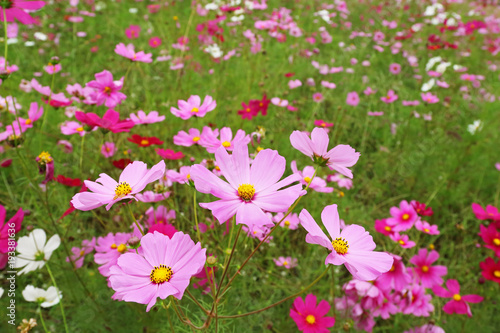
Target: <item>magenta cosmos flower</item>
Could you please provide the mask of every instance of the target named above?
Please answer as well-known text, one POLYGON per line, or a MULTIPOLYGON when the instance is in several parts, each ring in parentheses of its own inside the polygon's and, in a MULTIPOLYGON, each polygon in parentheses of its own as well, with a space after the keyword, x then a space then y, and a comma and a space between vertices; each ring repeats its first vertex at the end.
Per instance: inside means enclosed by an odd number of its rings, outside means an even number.
POLYGON ((196 95, 191 95, 187 101, 181 100, 178 101, 178 105, 179 109, 171 106, 171 113, 180 118, 186 120, 192 117, 192 116, 203 117, 209 112, 215 109, 216 105, 216 101, 210 96, 206 96, 202 104, 200 97, 196 95))
POLYGON ((141 246, 137 253, 126 253, 119 257, 117 264, 110 269, 111 274, 109 280, 111 287, 115 290, 114 299, 143 304, 147 304, 146 312, 156 303, 157 298, 164 299, 171 295, 180 300, 192 277, 203 269, 206 261, 206 249, 202 249, 200 243, 195 244, 188 235, 177 231, 171 238, 156 231, 153 234, 149 233, 141 239, 141 246))
POLYGON ((400 202, 399 207, 391 207, 390 211, 391 217, 386 219, 386 223, 394 228, 391 229, 398 232, 401 231, 405 231, 413 227, 414 223, 419 219, 418 215, 412 205, 405 200, 400 202))
POLYGON ((222 180, 204 166, 198 164, 191 167, 190 176, 199 192, 212 194, 221 200, 208 203, 200 203, 201 207, 211 210, 213 214, 221 224, 225 222, 235 215, 237 224, 245 224, 250 227, 254 225, 261 226, 273 224, 270 217, 265 214, 264 210, 270 212, 285 212, 302 193, 302 185, 298 184, 282 190, 280 189, 298 180, 296 174, 279 181, 286 169, 286 163, 285 158, 279 155, 277 151, 268 149, 262 150, 258 153, 251 165, 248 155, 248 146, 243 144, 235 147, 232 155, 229 155, 224 147, 219 147, 215 153, 216 166, 218 165, 222 174, 228 182, 222 180))
POLYGON ((15 19, 19 21, 22 24, 32 24, 36 23, 35 19, 23 10, 36 10, 40 9, 45 6, 45 1, 36 1, 14 0, 0 1, 0 8, 4 6, 6 18, 3 15, 3 10, 0 10, 0 21, 14 22, 15 19))
POLYGON ((329 151, 327 151, 329 140, 326 130, 322 128, 314 128, 311 134, 311 138, 309 138, 307 134, 299 131, 294 131, 290 136, 290 141, 293 147, 311 158, 316 163, 323 166, 327 166, 332 170, 334 170, 349 178, 353 177, 352 171, 347 168, 353 166, 359 160, 360 153, 355 151, 350 145, 338 145, 329 151))
POLYGON ((443 306, 443 311, 449 314, 457 313, 458 314, 466 314, 470 317, 472 317, 471 309, 467 303, 478 303, 483 301, 483 297, 478 295, 460 295, 460 286, 457 280, 451 279, 446 282, 447 290, 440 286, 434 286, 432 289, 435 294, 440 297, 447 298, 453 298, 443 306))
POLYGON ((331 331, 327 328, 334 326, 335 322, 335 318, 331 317, 324 317, 329 312, 331 307, 327 301, 323 300, 316 306, 317 299, 315 295, 310 294, 305 297, 305 303, 301 297, 297 297, 294 301, 293 306, 290 310, 290 316, 295 322, 299 330, 305 333, 327 333, 331 331))
POLYGON ((101 119, 97 114, 89 112, 90 113, 86 113, 79 111, 75 111, 75 118, 81 122, 91 127, 91 128, 98 127, 108 130, 114 133, 125 132, 129 132, 131 128, 135 127, 135 123, 131 120, 120 120, 120 113, 112 109, 108 109, 101 119))
MULTIPOLYGON (((22 222, 24 218, 24 212, 21 208, 17 211, 15 215, 11 217, 8 221, 5 221, 6 215, 6 210, 4 206, 0 205, 0 253, 4 253, 13 252, 15 246, 9 245, 9 233, 12 239, 14 238, 14 234, 16 234, 20 231, 22 222)), ((0 263, 0 269, 3 268, 0 263)))
POLYGON ((87 87, 94 88, 94 91, 91 95, 92 100, 98 105, 102 105, 103 104, 107 107, 112 108, 121 103, 127 97, 122 93, 118 91, 122 89, 124 77, 123 77, 118 81, 113 81, 113 76, 111 72, 105 70, 101 72, 94 75, 96 80, 87 83, 87 87))
POLYGON ((428 253, 427 249, 424 248, 419 250, 418 254, 412 257, 409 262, 418 267, 412 268, 414 273, 418 278, 423 286, 427 288, 431 288, 436 285, 441 285, 443 282, 442 276, 447 275, 447 267, 440 265, 435 266, 431 266, 438 258, 439 260, 439 255, 437 251, 432 251, 428 253))
POLYGON ((94 182, 87 180, 83 181, 91 192, 84 192, 76 194, 71 201, 74 207, 79 210, 86 211, 94 209, 106 204, 106 210, 109 210, 113 204, 123 199, 135 199, 134 194, 141 192, 146 186, 146 185, 159 179, 165 174, 165 162, 161 161, 149 170, 144 162, 139 161, 135 161, 126 166, 119 178, 119 182, 117 182, 105 173, 101 173, 99 178, 94 182))
POLYGON ((340 222, 336 204, 324 207, 321 215, 322 221, 332 239, 328 238, 307 210, 303 209, 300 214, 299 217, 301 223, 308 233, 306 237, 306 243, 322 245, 332 252, 325 259, 325 265, 331 264, 336 265, 340 265, 344 264, 351 274, 357 279, 364 281, 374 280, 383 273, 388 272, 392 267, 394 258, 387 253, 373 251, 376 246, 372 237, 362 226, 352 224, 346 227, 340 232, 340 222))

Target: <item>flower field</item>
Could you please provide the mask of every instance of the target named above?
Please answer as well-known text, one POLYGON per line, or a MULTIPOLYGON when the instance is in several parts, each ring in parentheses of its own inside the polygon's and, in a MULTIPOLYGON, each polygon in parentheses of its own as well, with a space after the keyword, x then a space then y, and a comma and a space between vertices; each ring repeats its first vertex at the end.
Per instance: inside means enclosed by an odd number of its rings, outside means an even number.
POLYGON ((500 3, 496 0, 390 1, 368 0, 351 1, 201 0, 188 1, 140 0, 0 0, 0 224, 0 282, 1 332, 388 332, 423 333, 462 332, 498 332, 500 292, 500 3))

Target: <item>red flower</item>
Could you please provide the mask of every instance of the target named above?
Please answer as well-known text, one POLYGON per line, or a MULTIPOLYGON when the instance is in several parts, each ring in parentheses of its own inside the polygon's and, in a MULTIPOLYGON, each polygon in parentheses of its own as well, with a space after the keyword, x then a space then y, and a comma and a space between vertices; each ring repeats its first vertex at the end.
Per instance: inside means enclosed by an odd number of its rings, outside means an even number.
POLYGON ((62 175, 58 175, 54 180, 57 182, 66 186, 73 187, 78 187, 82 185, 82 181, 78 178, 73 179, 62 175))
POLYGON ((499 256, 500 258, 500 231, 492 224, 491 224, 487 227, 483 226, 485 225, 480 225, 480 231, 479 235, 483 240, 486 244, 485 247, 494 250, 498 258, 499 256))
POLYGON ((296 74, 294 73, 293 73, 289 72, 291 73, 287 73, 286 72, 285 77, 290 78, 288 77, 292 77, 296 74))
POLYGON ((265 116, 267 113, 268 107, 271 101, 272 100, 267 99, 266 93, 265 95, 264 93, 262 100, 251 100, 250 103, 251 106, 256 108, 257 110, 257 112, 261 112, 261 114, 265 116))
POLYGON ((140 147, 148 147, 152 145, 160 145, 164 143, 164 142, 155 137, 143 137, 139 135, 135 134, 131 137, 126 139, 129 141, 136 144, 140 147))
POLYGON ((495 262, 491 257, 487 257, 482 263, 481 261, 479 265, 482 270, 481 275, 482 273, 483 277, 489 280, 496 282, 500 284, 500 262, 495 262))
POLYGON ((115 167, 120 169, 122 170, 129 164, 133 162, 129 159, 121 159, 119 160, 112 161, 112 163, 115 167))
POLYGON ((242 109, 237 112, 241 117, 242 119, 246 119, 250 120, 254 117, 258 115, 259 110, 258 105, 260 102, 260 100, 252 100, 247 104, 243 102, 241 103, 242 107, 242 109))
POLYGON ((168 149, 164 149, 156 148, 155 150, 158 155, 160 156, 164 159, 171 160, 176 160, 181 159, 186 156, 181 152, 175 152, 174 150, 168 149))
POLYGON ((11 159, 5 159, 0 162, 0 167, 9 167, 12 163, 13 160, 11 159))
POLYGON ((431 207, 426 207, 426 205, 425 203, 421 203, 417 201, 414 200, 410 202, 412 206, 419 216, 431 216, 433 215, 433 211, 431 207))

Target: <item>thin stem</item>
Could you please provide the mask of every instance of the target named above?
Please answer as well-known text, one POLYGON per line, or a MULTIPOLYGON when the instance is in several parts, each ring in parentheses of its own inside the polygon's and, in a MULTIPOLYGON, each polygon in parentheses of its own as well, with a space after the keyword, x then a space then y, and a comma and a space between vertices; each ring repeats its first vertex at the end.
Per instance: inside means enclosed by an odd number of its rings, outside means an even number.
POLYGON ((186 324, 195 329, 200 330, 204 329, 206 325, 206 323, 203 325, 199 327, 195 325, 186 317, 186 319, 184 319, 180 312, 175 303, 176 300, 172 298, 172 302, 171 303, 175 312, 178 317, 178 318, 182 323, 186 324))
POLYGON ((135 218, 129 204, 127 204, 128 209, 132 218, 132 219, 141 233, 143 237, 145 235, 143 230, 138 222, 135 218))
POLYGON ((8 40, 7 33, 7 24, 6 11, 5 7, 2 7, 3 12, 4 24, 4 61, 5 59, 4 68, 5 72, 7 69, 7 63, 8 49, 7 38, 8 40))
POLYGON ((194 302, 205 314, 209 314, 209 311, 202 306, 196 299, 189 290, 186 289, 186 292, 188 295, 194 302))
POLYGON ((195 189, 193 192, 193 205, 194 217, 196 228, 196 229, 198 240, 201 244, 201 236, 199 228, 197 213, 197 202, 196 195, 197 191, 195 189))
POLYGON ((41 306, 39 304, 38 309, 40 314, 40 318, 43 328, 46 333, 50 333, 49 332, 46 326, 45 322, 43 318, 41 306))
MULTIPOLYGON (((66 333, 69 333, 68 327, 67 325, 66 318, 63 305, 62 302, 62 297, 59 302, 59 303, 64 324, 66 333)), ((45 265, 50 276, 53 284, 56 288, 57 292, 60 290, 57 285, 54 277, 51 270, 50 269, 48 262, 46 262, 45 265)))
POLYGON ((330 267, 330 265, 328 265, 321 275, 316 278, 313 282, 303 289, 298 292, 287 297, 283 299, 264 308, 246 313, 237 315, 225 316, 220 316, 220 318, 236 318, 248 316, 250 315, 259 313, 281 304, 291 299, 296 297, 305 292, 311 288, 318 282, 320 281, 323 276, 327 273, 330 267))

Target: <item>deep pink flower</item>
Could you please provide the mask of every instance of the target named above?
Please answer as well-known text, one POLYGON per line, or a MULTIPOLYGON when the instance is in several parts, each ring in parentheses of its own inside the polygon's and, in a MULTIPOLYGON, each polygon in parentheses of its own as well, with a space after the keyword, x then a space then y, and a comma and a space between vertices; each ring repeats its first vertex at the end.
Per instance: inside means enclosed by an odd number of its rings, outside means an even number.
POLYGON ((203 117, 209 112, 214 110, 217 104, 215 100, 210 96, 205 96, 203 103, 201 105, 201 100, 199 96, 195 95, 191 95, 187 101, 182 100, 178 100, 178 105, 179 109, 171 106, 171 113, 180 118, 184 120, 191 118, 192 116, 203 117))
POLYGON ((429 92, 425 93, 421 93, 421 97, 423 101, 429 104, 434 104, 439 102, 439 98, 431 93, 429 92))
POLYGON ((317 120, 315 120, 314 123, 315 126, 320 127, 326 128, 329 127, 333 127, 334 125, 333 123, 329 123, 323 120, 319 119, 317 120))
POLYGON ((391 207, 390 211, 391 217, 387 219, 387 224, 393 227, 393 231, 404 231, 410 229, 419 218, 413 207, 405 200, 400 202, 399 207, 391 207))
POLYGON ((130 25, 125 31, 125 33, 128 39, 137 39, 141 30, 141 27, 136 25, 130 25))
POLYGON ((101 119, 96 113, 86 113, 79 111, 75 112, 75 118, 81 122, 91 127, 99 127, 110 131, 114 133, 125 132, 129 132, 131 128, 135 125, 133 121, 129 120, 119 120, 120 113, 112 109, 108 109, 101 119))
POLYGON ((212 194, 221 200, 208 203, 200 203, 201 207, 211 210, 213 214, 221 224, 225 222, 235 215, 237 224, 255 225, 259 226, 272 225, 271 219, 265 214, 264 210, 271 212, 285 212, 303 192, 300 183, 282 190, 278 190, 296 181, 298 176, 292 175, 280 181, 286 167, 285 158, 279 155, 277 151, 266 149, 259 152, 250 166, 247 144, 235 146, 232 155, 229 155, 224 147, 220 147, 215 153, 215 160, 222 174, 228 182, 223 181, 202 165, 197 164, 191 167, 191 178, 194 182, 196 188, 199 192, 212 194))
POLYGON ((308 294, 305 299, 305 303, 301 297, 297 297, 294 301, 293 306, 290 310, 290 316, 295 322, 299 330, 305 333, 327 333, 331 331, 327 328, 334 326, 335 322, 335 318, 331 317, 324 317, 329 312, 331 307, 326 300, 322 300, 316 307, 317 300, 316 296, 312 294, 308 294))
POLYGON ((500 221, 500 214, 498 208, 494 207, 495 206, 487 205, 485 210, 479 204, 475 203, 472 204, 472 209, 477 219, 482 220, 489 220, 500 221))
POLYGON ((433 310, 434 312, 434 307, 432 303, 431 304, 432 296, 425 293, 425 289, 422 285, 414 284, 411 288, 404 293, 403 297, 400 302, 400 308, 402 313, 407 314, 411 314, 418 317, 423 316, 428 317, 433 310))
POLYGON ((418 215, 423 216, 431 216, 433 215, 433 211, 431 207, 427 207, 425 203, 421 203, 415 200, 412 200, 410 203, 415 210, 418 215))
POLYGON ((401 65, 397 63, 392 63, 389 67, 389 69, 390 73, 395 74, 399 74, 401 70, 401 65))
POLYGON ((435 266, 431 266, 439 257, 438 252, 434 250, 428 253, 427 249, 424 248, 419 250, 417 255, 412 257, 409 262, 416 266, 412 269, 420 281, 422 285, 426 288, 431 288, 436 285, 441 285, 443 282, 442 276, 447 275, 447 267, 441 265, 435 266))
POLYGON ((106 204, 106 210, 109 210, 114 203, 124 199, 135 199, 134 194, 141 192, 148 184, 161 178, 165 172, 165 164, 162 160, 148 171, 146 163, 136 161, 126 166, 119 178, 119 182, 117 182, 105 173, 101 173, 99 178, 94 182, 87 180, 83 181, 91 192, 85 192, 76 194, 71 201, 75 209, 86 211, 91 210, 106 204))
POLYGON ((380 220, 375 220, 375 224, 374 227, 377 232, 381 233, 386 236, 388 236, 394 233, 392 226, 391 226, 387 224, 387 219, 382 219, 380 220))
POLYGON ((311 157, 315 163, 328 166, 332 170, 334 170, 349 178, 353 177, 352 171, 347 168, 353 166, 358 161, 360 154, 356 152, 353 148, 348 145, 338 145, 329 151, 326 151, 328 146, 329 140, 327 132, 322 128, 314 128, 311 134, 311 138, 309 138, 307 134, 299 131, 294 131, 290 136, 290 141, 292 146, 307 156, 311 157))
MULTIPOLYGON (((31 11, 40 9, 45 6, 45 1, 37 1, 15 0, 7 0, 7 4, 3 4, 0 7, 5 6, 6 22, 14 22, 15 19, 19 21, 22 24, 32 24, 36 23, 36 20, 23 10, 25 9, 31 11)), ((5 17, 3 15, 3 10, 0 10, 0 21, 5 21, 5 17)))
POLYGON ((121 103, 127 97, 122 93, 118 91, 122 89, 124 77, 123 77, 118 81, 113 81, 113 76, 111 72, 105 70, 101 72, 94 75, 96 80, 87 83, 87 87, 93 88, 95 90, 91 95, 92 100, 94 101, 96 105, 100 105, 104 104, 107 108, 112 108, 121 103))
POLYGON ((481 224, 480 227, 480 232, 478 235, 482 238, 485 243, 485 247, 495 251, 497 257, 500 257, 500 232, 494 224, 491 224, 487 227, 481 224))
POLYGON ((500 262, 495 262, 492 257, 488 257, 482 263, 481 261, 479 265, 482 270, 481 274, 482 274, 485 279, 493 281, 499 284, 500 286, 500 262))
POLYGON ((138 62, 151 63, 152 61, 152 55, 151 53, 147 53, 147 54, 143 51, 135 52, 135 48, 133 44, 130 44, 126 45, 122 43, 118 43, 120 44, 117 44, 114 51, 119 55, 120 55, 134 62, 138 62))
MULTIPOLYGON (((20 231, 22 222, 24 218, 24 212, 21 207, 8 221, 5 221, 6 215, 6 210, 4 206, 0 205, 0 253, 6 253, 14 251, 15 246, 9 248, 9 234, 12 234, 10 230, 11 228, 14 232, 15 235, 20 231), (13 223, 14 227, 11 226, 13 223)), ((0 264, 0 270, 2 268, 0 264)))
POLYGON ((171 220, 176 218, 176 212, 173 210, 168 211, 168 210, 165 206, 161 205, 159 205, 155 211, 154 207, 150 207, 145 213, 147 217, 147 223, 151 226, 155 225, 156 224, 166 224, 171 220))
POLYGON ((376 246, 368 232, 361 226, 352 224, 340 231, 340 222, 336 203, 325 207, 321 215, 322 221, 332 239, 328 238, 306 209, 303 209, 299 216, 302 225, 307 231, 306 242, 312 244, 317 244, 327 248, 331 253, 325 258, 325 265, 331 264, 336 265, 344 265, 355 278, 364 281, 373 280, 382 274, 390 270, 393 264, 393 257, 384 252, 377 252, 373 251, 376 246))
POLYGON ((111 288, 115 290, 114 299, 130 302, 134 302, 147 305, 146 312, 156 303, 157 298, 165 299, 169 296, 173 296, 178 299, 182 298, 185 290, 188 286, 193 275, 200 273, 206 262, 206 249, 202 249, 200 243, 195 244, 188 235, 177 231, 171 238, 158 232, 146 234, 141 240, 141 246, 138 253, 127 253, 119 257, 116 266, 111 267, 109 280, 111 288))
POLYGON ((246 119, 250 120, 254 117, 258 115, 259 111, 259 109, 256 105, 256 103, 249 102, 248 104, 242 101, 241 106, 242 104, 242 109, 237 111, 237 114, 241 116, 242 119, 246 119))
POLYGON ((393 90, 389 90, 386 96, 382 97, 381 98, 382 101, 388 104, 393 102, 397 100, 398 98, 398 94, 397 96, 393 90))
POLYGON ((390 270, 380 275, 376 280, 378 286, 384 290, 389 290, 394 289, 395 291, 402 292, 412 280, 412 276, 408 273, 406 268, 401 257, 393 254, 391 254, 394 259, 393 265, 390 270))
POLYGON ((42 97, 43 102, 52 106, 56 108, 68 106, 72 104, 72 100, 67 98, 63 93, 57 93, 51 92, 51 88, 47 86, 41 86, 36 79, 32 79, 31 84, 32 88, 38 92, 47 97, 42 97))
POLYGON ((456 314, 466 314, 470 317, 472 317, 471 309, 468 303, 479 303, 483 301, 483 297, 478 295, 473 294, 469 295, 460 295, 460 286, 457 280, 451 279, 446 282, 447 290, 441 286, 434 286, 432 289, 435 294, 440 297, 447 298, 453 298, 443 306, 442 310, 448 314, 458 313, 456 314))
POLYGON ((153 37, 149 39, 149 43, 150 47, 155 48, 159 47, 162 43, 162 42, 161 38, 157 37, 153 37))
POLYGON ((184 158, 186 156, 181 152, 175 152, 175 151, 170 149, 166 149, 156 148, 155 151, 158 155, 165 159, 170 160, 176 160, 184 158))

